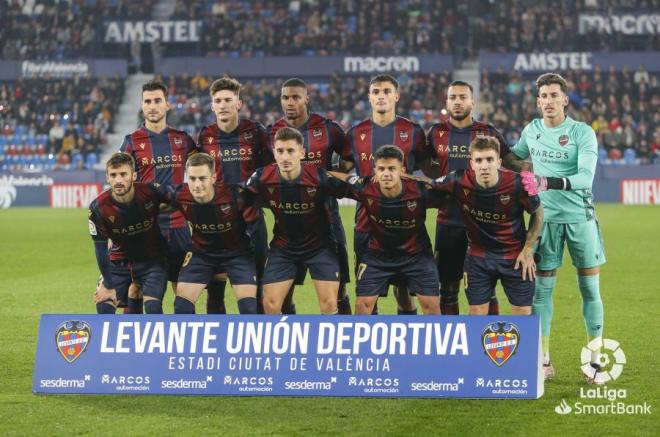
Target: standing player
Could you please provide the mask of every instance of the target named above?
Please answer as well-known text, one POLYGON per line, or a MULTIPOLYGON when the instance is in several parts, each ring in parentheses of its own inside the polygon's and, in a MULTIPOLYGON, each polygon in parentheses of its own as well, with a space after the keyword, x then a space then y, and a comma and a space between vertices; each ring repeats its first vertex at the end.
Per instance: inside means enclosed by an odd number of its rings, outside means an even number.
MULTIPOLYGON (((384 145, 395 145, 404 152, 404 167, 410 172, 421 167, 432 154, 427 148, 425 134, 421 126, 403 117, 396 115, 396 104, 400 97, 398 90, 398 82, 392 76, 383 74, 376 76, 370 81, 368 98, 372 109, 372 118, 363 121, 351 128, 347 134, 347 145, 342 156, 347 168, 354 167, 358 176, 365 177, 373 175, 373 153, 384 145)), ((359 204, 356 211, 356 223, 354 237, 354 248, 357 266, 361 263, 360 258, 368 242, 368 218, 359 204)), ((416 307, 404 285, 395 288, 399 314, 417 314, 416 307)))
POLYGON ((146 313, 162 314, 162 300, 167 283, 166 243, 159 229, 157 221, 159 206, 164 200, 164 196, 155 184, 135 183, 136 175, 134 171, 135 163, 130 155, 120 152, 113 155, 106 164, 106 179, 111 188, 103 192, 89 205, 89 231, 94 241, 97 261, 103 279, 99 284, 96 295, 96 305, 98 314, 114 314, 119 303, 127 298, 128 288, 132 282, 140 286, 144 295, 144 306, 146 313), (108 239, 113 241, 112 250, 108 252, 108 239))
MULTIPOLYGON (((269 137, 273 146, 276 132, 283 127, 291 127, 299 130, 303 137, 303 144, 305 155, 302 161, 303 165, 331 170, 333 153, 341 156, 345 145, 345 135, 341 127, 336 123, 316 113, 309 113, 308 108, 309 99, 306 83, 299 78, 292 78, 283 82, 281 90, 281 103, 284 116, 269 127, 269 137)), ((345 285, 350 280, 345 234, 339 213, 339 207, 337 201, 334 197, 328 199, 330 210, 332 214, 331 227, 333 238, 337 243, 337 253, 340 261, 341 273, 338 300, 338 310, 340 314, 351 314, 350 300, 345 285)), ((307 269, 300 268, 293 286, 285 300, 283 310, 284 314, 295 314, 295 305, 292 300, 293 289, 295 284, 302 285, 307 269)))
POLYGON ((434 189, 451 194, 463 216, 469 242, 464 268, 464 281, 471 315, 488 315, 492 291, 500 279, 506 295, 512 306, 512 314, 529 316, 534 295, 535 262, 533 257, 534 247, 540 234, 543 218, 543 211, 538 196, 528 194, 525 183, 519 174, 500 168, 502 161, 499 154, 500 141, 497 137, 479 136, 469 143, 470 169, 456 170, 432 182, 434 189), (529 230, 525 232, 524 211, 530 214, 529 230))
POLYGON ((276 162, 256 171, 246 183, 244 194, 250 206, 255 205, 267 207, 273 212, 275 221, 272 240, 264 274, 264 309, 267 314, 281 314, 283 302, 297 274, 298 266, 303 265, 309 269, 317 294, 322 314, 337 314, 337 294, 339 287, 339 263, 336 251, 336 243, 330 230, 331 214, 327 206, 327 198, 334 193, 325 169, 301 164, 304 155, 303 138, 298 130, 284 126, 275 135, 273 152, 276 162))
MULTIPOLYGON (((470 158, 469 145, 478 136, 490 136, 496 138, 499 144, 500 155, 504 161, 504 166, 508 168, 519 168, 524 164, 513 155, 501 134, 492 125, 472 119, 472 111, 474 107, 473 88, 468 82, 454 81, 448 86, 446 105, 449 115, 449 121, 434 124, 428 132, 427 139, 435 153, 439 165, 433 167, 436 172, 432 177, 447 176, 450 171, 467 169, 470 158)), ((435 243, 435 254, 440 280, 440 304, 443 315, 459 315, 459 301, 458 296, 461 279, 463 275, 463 264, 468 244, 464 221, 456 202, 450 198, 446 204, 438 210, 435 243)), ((489 305, 489 314, 494 315, 499 314, 499 307, 494 288, 489 305)))
MULTIPOLYGON (((197 146, 199 151, 206 153, 215 159, 215 172, 218 182, 227 185, 234 186, 246 181, 255 170, 269 162, 268 141, 266 130, 260 123, 249 119, 239 118, 239 112, 242 106, 240 96, 241 84, 235 79, 226 76, 214 81, 210 87, 211 107, 216 117, 216 121, 202 129, 199 134, 197 146)), ((226 283, 226 275, 216 275, 208 288, 207 314, 225 314, 224 294, 226 283)), ((267 238, 265 222, 262 215, 257 226, 256 248, 257 275, 260 289, 267 249, 267 238)))
MULTIPOLYGON (((138 182, 153 182, 163 185, 183 184, 186 158, 195 151, 194 141, 184 132, 167 126, 166 116, 170 108, 166 85, 156 80, 144 84, 142 88, 142 99, 141 108, 145 125, 125 137, 120 150, 131 155, 135 162, 135 169, 138 182)), ((172 282, 173 290, 176 290, 177 277, 185 254, 189 249, 190 241, 190 232, 181 212, 160 214, 158 219, 159 227, 167 243, 168 281, 172 282)), ((142 305, 137 287, 130 288, 127 305, 127 313, 140 313, 142 305)))
POLYGON ((203 290, 215 275, 227 272, 236 297, 240 314, 257 314, 256 283, 256 265, 253 252, 250 248, 246 219, 254 223, 258 216, 253 209, 243 207, 237 185, 216 184, 215 159, 204 153, 199 153, 192 156, 186 163, 187 184, 172 188, 168 195, 170 205, 182 212, 192 228, 192 248, 185 256, 179 276, 174 304, 175 314, 193 314, 195 310, 195 303, 203 290))
MULTIPOLYGON (((549 73, 540 76, 536 82, 538 92, 537 103, 543 118, 533 120, 524 128, 519 142, 511 151, 521 158, 531 157, 535 174, 540 177, 539 190, 553 189, 547 192, 541 192, 540 197, 546 212, 540 244, 537 251, 538 263, 538 274, 533 309, 541 318, 545 378, 552 378, 556 372, 550 361, 549 344, 551 323, 553 312, 552 293, 556 283, 556 269, 561 266, 564 248, 566 244, 577 272, 577 281, 583 302, 582 311, 589 340, 602 340, 603 322, 603 308, 599 288, 600 266, 606 261, 598 223, 596 219, 591 191, 597 160, 597 140, 593 129, 585 123, 578 122, 566 116, 564 110, 568 104, 567 83, 559 74, 549 73)), ((599 351, 593 351, 591 359, 592 367, 598 372, 599 351)))
MULTIPOLYGON (((415 293, 425 314, 440 314, 438 276, 433 258, 430 241, 425 224, 427 208, 437 207, 445 200, 445 195, 429 190, 426 184, 409 179, 404 180, 400 179, 405 172, 403 152, 396 146, 386 145, 381 147, 373 154, 374 170, 374 178, 367 176, 364 183, 353 180, 345 195, 360 202, 368 222, 369 230, 367 243, 361 255, 356 274, 357 288, 356 314, 371 314, 380 295, 386 293, 390 282, 395 278, 400 278, 406 281, 411 292, 415 293)), ((336 173, 330 174, 343 180, 350 180, 347 174, 336 173)))

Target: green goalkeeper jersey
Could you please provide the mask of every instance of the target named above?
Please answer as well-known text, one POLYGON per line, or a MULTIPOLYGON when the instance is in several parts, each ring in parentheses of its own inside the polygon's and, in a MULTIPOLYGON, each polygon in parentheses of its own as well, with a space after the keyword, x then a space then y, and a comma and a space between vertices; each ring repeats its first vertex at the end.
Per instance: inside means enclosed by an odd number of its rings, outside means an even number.
POLYGON ((511 149, 517 156, 523 159, 531 156, 534 173, 540 176, 566 178, 570 181, 571 191, 551 190, 539 194, 544 210, 544 221, 558 223, 579 223, 591 220, 594 216, 592 189, 598 154, 598 149, 596 135, 592 128, 586 124, 567 117, 559 126, 552 128, 545 126, 543 119, 535 119, 525 127, 517 145, 511 149))

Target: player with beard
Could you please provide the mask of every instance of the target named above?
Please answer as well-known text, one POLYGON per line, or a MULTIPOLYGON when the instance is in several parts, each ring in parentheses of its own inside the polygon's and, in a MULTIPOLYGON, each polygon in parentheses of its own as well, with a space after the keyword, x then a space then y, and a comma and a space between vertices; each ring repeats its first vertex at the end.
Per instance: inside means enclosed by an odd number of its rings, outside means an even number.
POLYGON ((101 193, 89 206, 89 231, 95 245, 96 258, 102 277, 95 294, 96 307, 99 314, 114 314, 119 303, 127 300, 128 288, 131 283, 137 284, 144 293, 144 308, 147 314, 162 314, 162 300, 167 283, 166 242, 158 226, 159 205, 165 201, 164 191, 155 184, 134 182, 137 176, 134 170, 135 164, 130 154, 119 152, 111 156, 106 165, 106 180, 110 188, 101 193), (109 253, 107 248, 111 238, 113 243, 109 253))
MULTIPOLYGON (((392 76, 384 74, 376 76, 370 81, 368 97, 372 110, 372 116, 351 128, 347 134, 347 145, 342 156, 346 169, 355 168, 356 174, 362 178, 374 175, 373 155, 382 145, 395 145, 404 153, 403 167, 409 171, 424 167, 434 153, 427 147, 425 133, 418 124, 396 114, 396 105, 399 99, 398 82, 392 76)), ((354 237, 354 248, 357 268, 361 262, 361 256, 367 247, 369 239, 369 230, 368 218, 362 206, 358 204, 356 211, 356 223, 354 237)), ((417 314, 417 309, 403 281, 393 278, 391 283, 395 284, 395 294, 398 305, 398 314, 417 314)))
MULTIPOLYGON (((333 153, 341 157, 345 143, 345 134, 341 127, 336 123, 316 113, 310 113, 308 108, 309 100, 306 83, 302 80, 297 78, 292 78, 283 82, 281 90, 281 105, 284 116, 269 127, 269 135, 271 142, 271 147, 274 147, 274 139, 280 128, 287 127, 295 128, 302 134, 304 151, 303 166, 310 166, 327 170, 332 170, 333 153)), ((329 210, 331 214, 331 231, 333 235, 340 264, 340 284, 337 303, 339 314, 352 314, 349 296, 346 292, 346 285, 350 279, 345 232, 339 214, 339 208, 337 200, 330 196, 327 200, 329 210)), ((283 314, 292 314, 296 312, 292 297, 295 285, 302 285, 306 274, 306 269, 300 266, 295 280, 283 304, 283 314)))
MULTIPOLYGON (((166 84, 154 80, 143 84, 142 91, 141 111, 144 118, 144 125, 124 138, 120 151, 130 154, 135 162, 135 170, 138 182, 149 183, 153 182, 162 185, 175 185, 183 183, 187 157, 196 152, 194 141, 184 132, 168 126, 166 118, 170 108, 166 84)), ((183 215, 177 211, 159 214, 159 227, 167 243, 168 278, 172 283, 172 288, 176 291, 176 283, 183 258, 189 249, 191 240, 189 230, 183 215)), ((142 299, 138 288, 133 285, 129 291, 126 313, 142 313, 142 299)))
MULTIPOLYGON (((447 176, 451 171, 468 169, 470 158, 469 145, 477 136, 493 136, 499 144, 499 152, 505 167, 518 170, 526 164, 511 153, 502 135, 490 124, 475 120, 472 115, 474 105, 473 88, 469 83, 462 81, 455 81, 448 85, 446 107, 449 112, 449 120, 434 124, 427 133, 427 139, 436 156, 438 166, 433 166, 434 177, 447 176)), ((455 200, 450 199, 438 210, 435 243, 435 256, 440 280, 441 310, 444 315, 459 315, 459 303, 458 298, 460 281, 463 276, 463 266, 468 245, 465 223, 460 210, 455 200)), ((493 288, 488 313, 492 315, 499 314, 499 304, 493 288)))

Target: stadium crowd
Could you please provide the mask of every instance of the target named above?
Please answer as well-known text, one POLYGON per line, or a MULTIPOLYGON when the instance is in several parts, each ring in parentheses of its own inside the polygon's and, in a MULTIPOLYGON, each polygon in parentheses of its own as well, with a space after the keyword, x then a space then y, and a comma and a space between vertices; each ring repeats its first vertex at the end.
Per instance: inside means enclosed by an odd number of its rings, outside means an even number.
POLYGON ((117 113, 125 85, 123 79, 113 78, 76 77, 72 79, 33 79, 23 78, 8 82, 0 82, 0 168, 17 170, 38 168, 53 169, 72 169, 91 168, 98 160, 100 151, 106 143, 106 134, 113 129, 113 120, 117 113))
MULTIPOLYGON (((584 34, 574 31, 579 12, 657 11, 659 0, 584 0, 552 2, 474 0, 470 2, 407 0, 397 2, 338 0, 297 0, 274 2, 211 0, 177 1, 172 17, 181 19, 202 18, 207 30, 196 50, 205 55, 229 57, 276 55, 319 56, 350 53, 389 54, 418 53, 452 53, 457 59, 474 57, 481 49, 496 52, 588 49, 593 50, 660 50, 659 36, 623 36, 617 33, 596 35, 593 29, 584 34), (469 16, 468 7, 481 13, 469 16)), ((0 166, 5 169, 40 167, 77 168, 91 165, 111 125, 123 92, 123 83, 118 79, 103 79, 96 83, 87 77, 68 80, 48 79, 44 80, 20 79, 13 83, 0 81, 0 166)), ((589 122, 597 132, 603 163, 660 163, 660 138, 658 76, 632 65, 628 71, 563 72, 569 82, 571 103, 567 111, 577 119, 589 122)), ((0 54, 2 59, 58 59, 105 54, 97 49, 104 18, 150 18, 157 1, 129 2, 123 0, 0 0, 4 26, 0 27, 0 54)), ((525 122, 536 116, 534 77, 501 71, 493 73, 482 73, 477 111, 482 118, 501 129, 510 143, 515 143, 525 122)), ((311 108, 337 121, 346 129, 370 114, 366 98, 367 79, 335 75, 310 81, 311 108)), ((451 73, 447 71, 429 75, 398 73, 402 93, 397 112, 428 127, 443 116, 441 110, 451 73)), ((173 109, 169 122, 193 134, 213 119, 207 88, 214 78, 194 74, 167 78, 173 109)), ((245 104, 242 115, 270 124, 280 116, 279 80, 246 81, 242 94, 245 104)))
MULTIPOLYGON (((407 0, 395 2, 376 0, 359 2, 352 0, 291 0, 287 2, 208 0, 177 0, 172 19, 201 19, 204 27, 201 44, 189 44, 166 49, 168 55, 180 54, 231 57, 294 55, 319 56, 353 53, 358 54, 450 53, 460 58, 475 58, 480 50, 499 52, 525 51, 616 50, 660 50, 659 35, 624 35, 620 33, 602 34, 591 28, 582 33, 577 31, 578 15, 583 12, 642 11, 658 11, 658 0, 589 0, 550 2, 540 2, 528 0, 474 0, 467 2, 452 0, 407 0)), ((2 59, 36 59, 84 56, 117 56, 117 48, 103 43, 103 21, 112 18, 150 18, 157 1, 131 2, 123 0, 8 0, 0 3, 0 12, 4 25, 0 30, 0 43, 2 59)), ((131 52, 127 44, 123 53, 131 52)))

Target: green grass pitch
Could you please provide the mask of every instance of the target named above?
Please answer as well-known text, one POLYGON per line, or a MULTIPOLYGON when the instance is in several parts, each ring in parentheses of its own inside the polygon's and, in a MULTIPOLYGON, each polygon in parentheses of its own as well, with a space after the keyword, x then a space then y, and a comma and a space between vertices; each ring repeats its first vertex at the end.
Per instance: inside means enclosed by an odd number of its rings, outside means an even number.
MULTIPOLYGON (((41 313, 93 313, 92 292, 98 276, 91 240, 87 235, 86 210, 56 210, 44 208, 0 210, 0 435, 380 435, 658 435, 660 413, 657 352, 660 305, 660 239, 659 235, 660 211, 657 207, 639 207, 599 204, 597 210, 605 242, 608 262, 601 273, 601 287, 605 308, 605 337, 620 341, 628 361, 620 378, 608 387, 627 389, 626 403, 635 404, 646 402, 652 405, 651 416, 587 415, 557 415, 553 409, 564 399, 570 404, 579 401, 580 388, 588 388, 579 370, 580 350, 586 341, 581 314, 581 300, 576 285, 575 272, 567 256, 558 277, 551 354, 559 375, 546 386, 546 394, 538 401, 369 399, 345 398, 271 398, 140 396, 35 396, 31 391, 38 322, 41 313)), ((318 307, 310 285, 296 291, 296 302, 300 313, 318 313, 318 307)), ((343 207, 342 214, 352 248, 353 208, 343 207)), ((382 313, 394 313, 394 304, 390 301, 380 304, 382 313)), ((172 293, 167 291, 165 311, 172 313, 172 293)), ((499 290, 502 311, 508 312, 505 296, 499 290)), ((228 299, 230 312, 236 311, 233 297, 228 299)), ((467 308, 463 298, 461 312, 467 308)), ((434 219, 429 213, 428 224, 434 219)))

